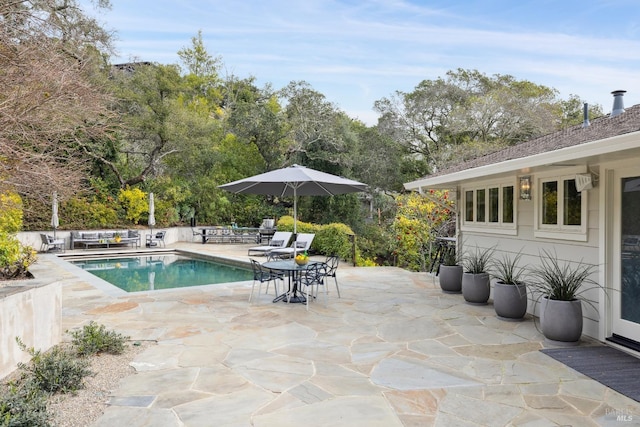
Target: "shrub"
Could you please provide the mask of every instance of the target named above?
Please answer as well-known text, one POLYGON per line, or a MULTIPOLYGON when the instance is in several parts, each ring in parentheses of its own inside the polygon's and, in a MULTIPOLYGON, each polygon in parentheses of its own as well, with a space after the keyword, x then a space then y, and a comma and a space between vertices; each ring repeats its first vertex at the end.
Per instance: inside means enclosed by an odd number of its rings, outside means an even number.
POLYGON ((428 250, 435 237, 447 234, 444 232, 453 217, 453 202, 446 191, 432 191, 427 196, 414 193, 398 196, 396 200, 397 204, 397 212, 396 217, 391 226, 392 231, 395 235, 392 240, 394 244, 394 253, 399 267, 415 271, 426 271, 428 250))
POLYGON ((27 385, 15 382, 10 382, 0 388, 0 427, 24 426, 35 427, 45 427, 50 425, 49 421, 49 417, 46 411, 47 400, 47 396, 43 391, 29 387, 27 385))
POLYGON ((126 213, 126 219, 131 221, 137 225, 142 215, 142 214, 149 211, 149 208, 147 200, 147 196, 143 191, 138 188, 132 189, 128 187, 125 189, 121 189, 118 196, 118 201, 124 209, 126 213))
POLYGON ((319 227, 314 240, 318 252, 327 255, 337 254, 342 259, 351 260, 352 256, 352 244, 349 236, 354 234, 350 227, 341 223, 334 223, 323 225, 319 227))
POLYGON ((72 337, 72 344, 78 354, 83 356, 96 354, 102 352, 117 354, 121 354, 125 349, 125 344, 129 337, 124 336, 113 331, 108 331, 104 325, 99 325, 95 322, 91 321, 89 324, 84 326, 81 330, 77 330, 70 333, 72 337))
POLYGON ((22 227, 23 217, 23 213, 22 202, 20 196, 14 193, 4 193, 0 195, 0 232, 4 232, 12 234, 19 232, 22 227))
POLYGON ((95 200, 91 202, 83 198, 75 198, 60 204, 60 213, 65 219, 65 226, 72 228, 83 229, 102 228, 112 226, 118 223, 118 218, 117 207, 112 203, 95 200))
POLYGON ((73 392, 83 387, 83 378, 93 373, 89 369, 89 360, 77 358, 75 354, 58 346, 53 347, 50 351, 44 353, 39 350, 37 351, 32 348, 26 348, 25 344, 18 338, 15 339, 22 350, 28 352, 31 356, 31 361, 27 364, 19 363, 18 368, 23 371, 21 379, 23 383, 28 387, 38 389, 49 393, 64 392, 73 392))
POLYGON ((0 232, 0 280, 14 279, 24 277, 28 274, 28 269, 37 259, 35 251, 30 247, 22 245, 15 236, 9 234, 4 232, 0 232))

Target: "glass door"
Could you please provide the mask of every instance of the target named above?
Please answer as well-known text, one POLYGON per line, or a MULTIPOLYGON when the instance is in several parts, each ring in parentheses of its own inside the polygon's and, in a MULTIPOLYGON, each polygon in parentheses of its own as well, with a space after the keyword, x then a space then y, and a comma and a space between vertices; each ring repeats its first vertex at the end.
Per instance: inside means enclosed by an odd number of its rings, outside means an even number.
POLYGON ((640 170, 636 169, 619 172, 616 181, 616 206, 619 220, 615 225, 615 252, 614 285, 616 289, 610 295, 613 300, 613 316, 612 333, 640 342, 640 170))

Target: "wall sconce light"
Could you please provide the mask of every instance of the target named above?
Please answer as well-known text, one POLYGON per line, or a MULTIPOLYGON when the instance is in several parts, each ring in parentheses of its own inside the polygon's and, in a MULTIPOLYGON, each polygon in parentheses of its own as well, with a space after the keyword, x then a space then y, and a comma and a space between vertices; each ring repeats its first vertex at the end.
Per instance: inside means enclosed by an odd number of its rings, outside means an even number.
POLYGON ((519 181, 520 185, 520 199, 523 200, 531 200, 531 176, 521 176, 519 181))

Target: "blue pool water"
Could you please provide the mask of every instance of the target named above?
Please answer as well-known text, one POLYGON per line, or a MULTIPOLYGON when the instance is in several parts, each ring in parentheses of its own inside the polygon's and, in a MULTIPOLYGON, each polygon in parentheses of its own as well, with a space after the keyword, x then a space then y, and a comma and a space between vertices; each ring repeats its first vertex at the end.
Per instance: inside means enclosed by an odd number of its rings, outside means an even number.
POLYGON ((72 260, 71 263, 125 291, 132 292, 189 287, 252 280, 254 276, 250 270, 207 260, 172 254, 80 260, 72 260))

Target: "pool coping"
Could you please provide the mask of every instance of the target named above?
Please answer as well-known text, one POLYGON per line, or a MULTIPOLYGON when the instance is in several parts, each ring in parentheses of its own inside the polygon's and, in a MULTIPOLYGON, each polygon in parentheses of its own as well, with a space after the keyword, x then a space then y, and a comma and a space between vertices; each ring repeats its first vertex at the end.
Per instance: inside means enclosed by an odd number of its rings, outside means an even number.
POLYGON ((58 254, 50 258, 56 265, 90 284, 97 289, 112 297, 120 298, 129 295, 143 295, 147 293, 162 293, 183 291, 187 289, 201 289, 205 290, 209 287, 240 286, 252 286, 252 280, 234 282, 162 289, 128 292, 77 266, 71 263, 70 260, 111 258, 127 256, 162 255, 169 255, 173 254, 182 255, 187 255, 192 257, 206 260, 219 261, 228 265, 245 268, 250 270, 251 266, 250 262, 231 257, 209 254, 204 253, 192 250, 173 248, 164 248, 160 249, 151 249, 137 250, 133 249, 120 251, 82 252, 69 253, 69 252, 58 254))

